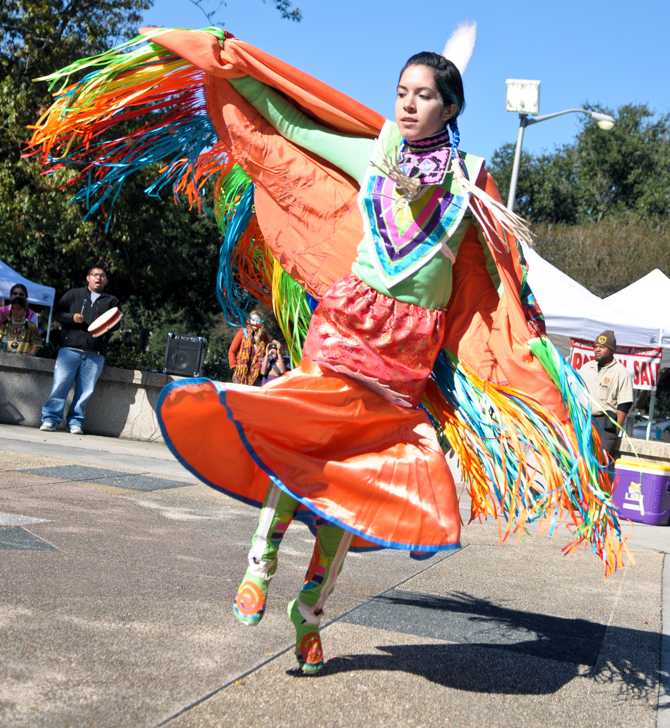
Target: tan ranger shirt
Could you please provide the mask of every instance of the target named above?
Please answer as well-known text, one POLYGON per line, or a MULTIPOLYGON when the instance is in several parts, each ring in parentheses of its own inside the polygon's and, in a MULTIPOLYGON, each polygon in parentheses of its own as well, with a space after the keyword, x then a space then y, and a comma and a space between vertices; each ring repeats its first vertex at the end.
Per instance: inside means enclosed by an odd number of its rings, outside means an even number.
POLYGON ((588 362, 581 368, 580 373, 585 382, 592 397, 592 415, 598 415, 606 411, 611 412, 617 410, 619 405, 633 402, 633 396, 632 377, 625 367, 614 359, 608 364, 599 369, 596 361, 592 360, 588 362))

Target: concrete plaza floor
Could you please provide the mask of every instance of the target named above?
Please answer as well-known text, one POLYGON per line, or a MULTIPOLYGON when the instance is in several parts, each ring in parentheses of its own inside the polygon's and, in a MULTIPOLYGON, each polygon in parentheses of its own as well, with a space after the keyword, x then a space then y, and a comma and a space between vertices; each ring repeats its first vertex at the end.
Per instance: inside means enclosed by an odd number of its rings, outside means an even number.
POLYGON ((0 426, 0 727, 213 726, 608 726, 670 728, 670 527, 626 526, 635 565, 605 581, 599 563, 586 551, 562 557, 560 540, 534 534, 501 546, 495 524, 466 526, 461 551, 418 563, 392 550, 349 557, 328 608, 328 624, 322 631, 327 664, 320 677, 295 676, 291 628, 284 610, 300 584, 313 544, 306 528, 294 523, 285 539, 267 613, 261 625, 248 629, 236 623, 229 607, 242 571, 257 512, 198 484, 161 445, 0 426))

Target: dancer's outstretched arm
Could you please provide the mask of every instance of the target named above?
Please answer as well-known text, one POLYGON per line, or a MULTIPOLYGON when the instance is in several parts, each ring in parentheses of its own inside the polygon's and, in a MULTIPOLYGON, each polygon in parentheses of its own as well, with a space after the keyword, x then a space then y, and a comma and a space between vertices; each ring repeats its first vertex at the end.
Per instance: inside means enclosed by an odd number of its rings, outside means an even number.
POLYGON ((375 140, 368 138, 334 131, 310 118, 292 103, 268 86, 247 75, 246 77, 229 80, 230 84, 285 138, 306 150, 333 164, 360 183, 365 174, 375 140))

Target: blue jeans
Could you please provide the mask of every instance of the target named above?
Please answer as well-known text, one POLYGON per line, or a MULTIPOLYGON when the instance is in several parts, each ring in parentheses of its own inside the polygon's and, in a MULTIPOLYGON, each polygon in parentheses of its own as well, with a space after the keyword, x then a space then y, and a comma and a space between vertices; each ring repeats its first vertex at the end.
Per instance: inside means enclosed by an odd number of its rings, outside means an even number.
POLYGON ((51 394, 42 409, 42 422, 49 422, 57 426, 62 421, 66 399, 74 382, 75 388, 72 405, 69 411, 68 426, 83 426, 87 405, 94 391, 96 383, 102 372, 105 360, 101 354, 64 347, 59 350, 54 370, 54 379, 51 394))

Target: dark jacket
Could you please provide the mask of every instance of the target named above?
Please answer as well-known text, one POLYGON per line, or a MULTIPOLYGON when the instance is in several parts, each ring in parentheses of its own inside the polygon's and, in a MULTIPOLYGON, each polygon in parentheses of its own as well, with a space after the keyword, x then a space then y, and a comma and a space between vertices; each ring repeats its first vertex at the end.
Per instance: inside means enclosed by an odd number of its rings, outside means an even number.
POLYGON ((118 306, 118 298, 103 292, 92 304, 88 288, 78 288, 67 291, 61 298, 56 308, 55 317, 62 327, 61 338, 61 347, 71 347, 88 351, 93 351, 104 355, 109 338, 109 333, 96 338, 92 337, 87 330, 89 325, 98 317, 106 311, 113 307, 118 306), (73 315, 80 312, 84 318, 84 323, 74 323, 73 315))

